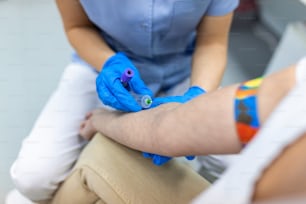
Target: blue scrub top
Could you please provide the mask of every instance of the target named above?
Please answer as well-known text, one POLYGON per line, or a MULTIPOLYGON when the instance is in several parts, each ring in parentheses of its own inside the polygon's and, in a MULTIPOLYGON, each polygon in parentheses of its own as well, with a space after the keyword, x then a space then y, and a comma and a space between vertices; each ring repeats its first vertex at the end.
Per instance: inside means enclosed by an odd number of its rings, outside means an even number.
MULTIPOLYGON (((220 16, 232 12, 239 5, 239 0, 111 0, 107 1, 101 0, 80 0, 81 4, 90 20, 100 29, 101 35, 110 47, 115 51, 122 51, 130 58, 139 71, 146 84, 155 92, 161 89, 168 89, 187 78, 190 74, 191 63, 191 59, 194 47, 196 28, 203 16, 207 15, 212 16, 220 16)), ((82 61, 75 53, 73 61, 82 61)))

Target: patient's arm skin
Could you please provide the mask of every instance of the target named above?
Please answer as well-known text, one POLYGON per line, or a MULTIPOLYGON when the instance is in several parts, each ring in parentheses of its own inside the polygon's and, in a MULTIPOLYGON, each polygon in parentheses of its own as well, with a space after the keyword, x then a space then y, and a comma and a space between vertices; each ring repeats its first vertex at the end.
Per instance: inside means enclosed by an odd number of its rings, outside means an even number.
MULTIPOLYGON (((94 132, 99 132, 131 148, 143 151, 172 156, 195 155, 218 154, 235 153, 240 151, 242 147, 236 133, 233 108, 235 93, 239 85, 235 84, 200 96, 185 104, 169 103, 156 108, 134 113, 126 113, 114 112, 100 109, 93 112, 92 116, 84 122, 83 127, 79 133, 85 137, 90 138, 94 132)), ((295 65, 288 68, 269 76, 264 79, 258 91, 258 96, 259 118, 262 125, 273 109, 295 84, 295 65)))
POLYGON ((302 137, 293 144, 287 147, 283 152, 265 171, 257 183, 254 194, 253 199, 255 201, 268 200, 272 198, 281 197, 293 197, 298 195, 302 195, 306 196, 306 179, 305 175, 306 169, 306 155, 305 157, 306 149, 306 132, 302 137))

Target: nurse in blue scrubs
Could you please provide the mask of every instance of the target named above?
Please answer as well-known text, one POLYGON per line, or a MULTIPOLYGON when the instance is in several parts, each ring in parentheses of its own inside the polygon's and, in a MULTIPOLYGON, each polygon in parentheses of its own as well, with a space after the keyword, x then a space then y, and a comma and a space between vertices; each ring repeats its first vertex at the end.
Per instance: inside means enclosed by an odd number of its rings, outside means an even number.
POLYGON ((165 96, 154 99, 153 107, 168 102, 177 102, 184 103, 200 94, 214 90, 218 87, 222 78, 226 64, 228 41, 228 36, 234 9, 238 6, 239 0, 111 0, 107 1, 99 0, 56 0, 63 21, 63 25, 68 39, 75 51, 71 62, 65 70, 58 86, 42 111, 31 132, 24 140, 18 157, 11 168, 11 176, 17 189, 27 198, 34 201, 49 200, 60 184, 70 172, 82 149, 88 142, 79 136, 79 126, 88 112, 104 104, 121 111, 139 111, 143 108, 135 101, 130 91, 140 94, 154 97, 161 93, 165 96), (134 71, 134 76, 129 83, 129 92, 120 81, 120 77, 127 67, 134 71))

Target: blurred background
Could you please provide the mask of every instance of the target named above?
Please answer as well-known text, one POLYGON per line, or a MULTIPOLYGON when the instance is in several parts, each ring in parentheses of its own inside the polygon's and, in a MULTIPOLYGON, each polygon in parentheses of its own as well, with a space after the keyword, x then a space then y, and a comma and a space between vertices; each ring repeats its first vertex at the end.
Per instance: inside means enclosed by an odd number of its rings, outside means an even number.
MULTIPOLYGON (((27 136, 40 111, 51 93, 55 89, 61 73, 70 60, 71 49, 64 35, 59 14, 55 5, 55 1, 45 0, 0 0, 0 120, 0 203, 4 202, 5 194, 13 187, 9 175, 9 168, 16 157, 23 138, 27 136)), ((275 71, 280 68, 290 65, 306 54, 306 30, 305 26, 306 14, 306 8, 305 1, 295 0, 242 0, 236 12, 230 36, 228 63, 227 70, 221 85, 225 85, 242 81, 275 71)))

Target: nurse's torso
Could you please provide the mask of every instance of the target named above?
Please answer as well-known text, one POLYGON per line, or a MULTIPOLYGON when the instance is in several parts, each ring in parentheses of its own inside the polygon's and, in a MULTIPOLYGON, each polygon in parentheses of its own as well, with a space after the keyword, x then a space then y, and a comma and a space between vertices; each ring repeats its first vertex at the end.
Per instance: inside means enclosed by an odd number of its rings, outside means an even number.
POLYGON ((209 6, 212 0, 115 0, 106 1, 102 0, 80 0, 83 7, 90 20, 101 30, 101 34, 110 47, 116 51, 123 51, 134 63, 139 70, 146 83, 163 83, 165 87, 170 86, 182 80, 188 76, 190 72, 191 52, 192 54, 195 30, 209 6))

